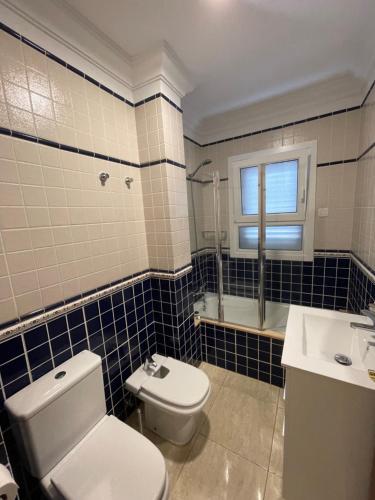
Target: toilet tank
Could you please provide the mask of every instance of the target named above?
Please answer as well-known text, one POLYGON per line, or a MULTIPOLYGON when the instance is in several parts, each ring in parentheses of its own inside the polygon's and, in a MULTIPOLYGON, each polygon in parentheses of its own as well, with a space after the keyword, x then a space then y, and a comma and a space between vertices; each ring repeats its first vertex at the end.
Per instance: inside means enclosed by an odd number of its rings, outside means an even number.
POLYGON ((83 351, 23 389, 5 401, 5 406, 10 416, 12 427, 18 447, 24 458, 31 475, 39 479, 45 476, 92 428, 106 413, 104 389, 100 357, 88 351, 83 351))

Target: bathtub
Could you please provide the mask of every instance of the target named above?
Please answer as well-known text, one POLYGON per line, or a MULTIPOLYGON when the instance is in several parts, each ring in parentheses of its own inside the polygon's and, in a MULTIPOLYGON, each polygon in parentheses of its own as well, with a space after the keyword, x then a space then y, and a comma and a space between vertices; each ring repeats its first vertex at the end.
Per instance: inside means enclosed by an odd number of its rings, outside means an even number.
MULTIPOLYGON (((223 295, 224 317, 225 322, 256 328, 258 328, 258 301, 255 299, 230 295, 223 295)), ((289 304, 266 301, 266 317, 264 329, 268 330, 272 330, 285 333, 286 324, 289 310, 289 304)), ((194 303, 194 310, 203 318, 217 320, 218 316, 218 299, 217 294, 208 292, 205 293, 206 305, 206 311, 204 308, 202 299, 194 303)))

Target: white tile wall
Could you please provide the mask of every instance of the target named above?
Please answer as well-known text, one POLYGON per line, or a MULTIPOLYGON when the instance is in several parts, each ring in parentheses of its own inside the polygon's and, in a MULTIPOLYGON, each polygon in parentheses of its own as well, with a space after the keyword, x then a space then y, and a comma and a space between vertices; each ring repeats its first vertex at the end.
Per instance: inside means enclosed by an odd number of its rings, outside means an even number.
MULTIPOLYGON (((185 170, 166 164, 143 169, 129 167, 0 135, 0 323, 4 322, 78 294, 151 267, 168 270, 174 270, 190 262, 190 251, 185 174, 185 170), (98 174, 104 170, 111 175, 104 188, 99 182, 98 174), (129 190, 124 183, 126 175, 134 178, 129 190)), ((167 158, 185 164, 181 113, 161 98, 134 109, 4 32, 0 32, 0 126, 72 146, 123 159, 133 163, 145 162, 167 158)))
POLYGON ((0 135, 0 270, 1 278, 0 317, 2 322, 129 275, 149 268, 140 169, 88 157, 0 135), (110 176, 104 188, 100 183, 98 174, 105 170, 110 176), (127 175, 134 178, 131 189, 127 189, 124 180, 127 175))
MULTIPOLYGON (((200 148, 189 141, 185 140, 185 147, 188 172, 206 157, 212 159, 213 163, 200 171, 198 177, 204 180, 210 178, 214 169, 219 169, 221 177, 228 177, 227 166, 229 156, 317 139, 318 143, 318 163, 324 163, 347 159, 357 158, 358 154, 359 133, 361 109, 289 127, 215 145, 200 148)), ((328 208, 328 217, 319 219, 316 215, 315 236, 315 248, 326 249, 350 249, 352 238, 354 197, 356 173, 355 163, 318 168, 317 183, 317 208, 328 208)), ((213 242, 203 238, 202 231, 213 231, 213 217, 212 208, 213 204, 212 185, 202 185, 194 183, 193 187, 197 218, 198 234, 198 248, 212 246, 213 242)), ((221 182, 222 227, 228 235, 224 245, 229 247, 228 234, 228 201, 227 182, 221 182)), ((191 186, 188 190, 189 200, 189 207, 191 207, 191 186)), ((196 248, 195 238, 191 238, 193 252, 196 248)), ((190 234, 195 233, 190 222, 190 234)))
POLYGON ((167 158, 182 164, 185 164, 184 155, 184 146, 183 135, 182 114, 162 98, 158 98, 137 107, 135 112, 138 137, 140 163, 145 163, 167 158))
POLYGON ((134 109, 100 89, 96 86, 4 32, 0 31, 0 126, 13 129, 72 146, 97 152, 136 163, 139 162, 134 109))
MULTIPOLYGON (((375 269, 375 150, 374 148, 358 162, 358 168, 355 198, 354 221, 353 230, 353 250, 356 254, 361 259, 373 269, 375 269)), ((366 102, 362 112, 362 116, 360 138, 360 153, 364 152, 369 146, 375 142, 375 89, 373 89, 366 102)))
POLYGON ((141 173, 145 211, 145 218, 150 268, 173 270, 177 269, 190 262, 190 246, 186 189, 185 170, 165 163, 141 169, 141 173))
MULTIPOLYGON (((190 244, 186 184, 186 170, 169 164, 165 163, 141 169, 149 259, 151 268, 173 270, 180 268, 190 262, 190 244)), ((136 108, 136 118, 140 159, 141 163, 167 158, 185 165, 182 119, 181 113, 163 99, 158 98, 136 108)))

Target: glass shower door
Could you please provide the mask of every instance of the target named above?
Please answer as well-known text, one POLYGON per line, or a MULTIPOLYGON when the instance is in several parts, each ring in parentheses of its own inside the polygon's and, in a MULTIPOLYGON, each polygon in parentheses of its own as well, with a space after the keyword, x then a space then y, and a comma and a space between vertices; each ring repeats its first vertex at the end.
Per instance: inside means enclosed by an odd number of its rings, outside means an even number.
POLYGON ((289 307, 285 302, 286 297, 282 290, 282 256, 287 252, 302 251, 303 224, 299 222, 299 203, 298 194, 301 181, 299 174, 298 159, 278 162, 266 163, 240 167, 237 188, 233 195, 237 198, 237 210, 236 229, 233 234, 238 237, 238 253, 244 255, 244 258, 236 258, 231 275, 233 284, 231 287, 235 295, 249 298, 247 324, 262 330, 271 330, 284 331, 289 307), (241 282, 238 278, 240 273, 246 278, 241 282), (252 254, 253 258, 246 257, 252 254), (248 276, 244 273, 246 268, 248 276))

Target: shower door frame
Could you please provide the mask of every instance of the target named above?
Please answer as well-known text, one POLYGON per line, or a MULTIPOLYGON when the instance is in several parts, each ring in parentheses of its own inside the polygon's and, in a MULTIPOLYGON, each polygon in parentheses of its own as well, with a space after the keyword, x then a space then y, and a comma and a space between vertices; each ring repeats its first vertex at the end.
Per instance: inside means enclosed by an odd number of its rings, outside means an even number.
POLYGON ((214 224, 215 242, 216 258, 217 280, 218 286, 217 290, 218 296, 218 321, 223 322, 225 318, 224 316, 223 293, 224 295, 223 274, 222 252, 221 237, 221 216, 220 193, 219 191, 220 187, 220 174, 218 170, 213 171, 213 190, 214 212, 214 224))
POLYGON ((315 196, 316 184, 317 150, 317 141, 313 140, 291 145, 271 148, 232 156, 228 158, 228 169, 234 168, 239 169, 251 166, 258 167, 258 210, 257 219, 250 224, 258 227, 258 243, 256 255, 248 256, 247 253, 239 250, 237 229, 242 222, 235 217, 240 208, 235 204, 240 203, 233 193, 241 193, 241 189, 239 177, 228 170, 230 215, 229 220, 230 246, 230 255, 235 258, 245 258, 258 259, 258 284, 257 288, 258 294, 258 329, 263 331, 266 319, 266 299, 265 295, 266 271, 266 257, 282 260, 301 261, 313 259, 314 251, 315 196), (289 160, 297 158, 303 170, 299 171, 298 190, 298 203, 303 205, 303 212, 299 205, 295 216, 289 215, 286 219, 284 213, 272 220, 268 220, 266 212, 266 199, 265 170, 267 165, 289 160), (303 224, 303 236, 302 247, 300 251, 288 250, 266 251, 266 228, 268 223, 281 224, 284 222, 288 224, 303 224))
POLYGON ((258 329, 263 331, 266 311, 265 288, 265 271, 266 261, 265 238, 265 230, 266 226, 265 217, 266 194, 265 183, 265 164, 260 164, 258 172, 258 329))
MULTIPOLYGON (((265 230, 266 226, 265 217, 266 192, 265 185, 265 168, 266 164, 258 164, 258 228, 259 233, 258 244, 258 330, 264 330, 265 314, 266 303, 265 298, 265 269, 266 261, 265 238, 265 230)), ((213 190, 214 212, 214 223, 215 243, 217 284, 218 306, 218 320, 221 322, 225 321, 223 298, 224 291, 223 282, 223 269, 222 256, 221 233, 221 217, 220 194, 219 190, 220 186, 220 175, 218 169, 213 172, 213 190)))

